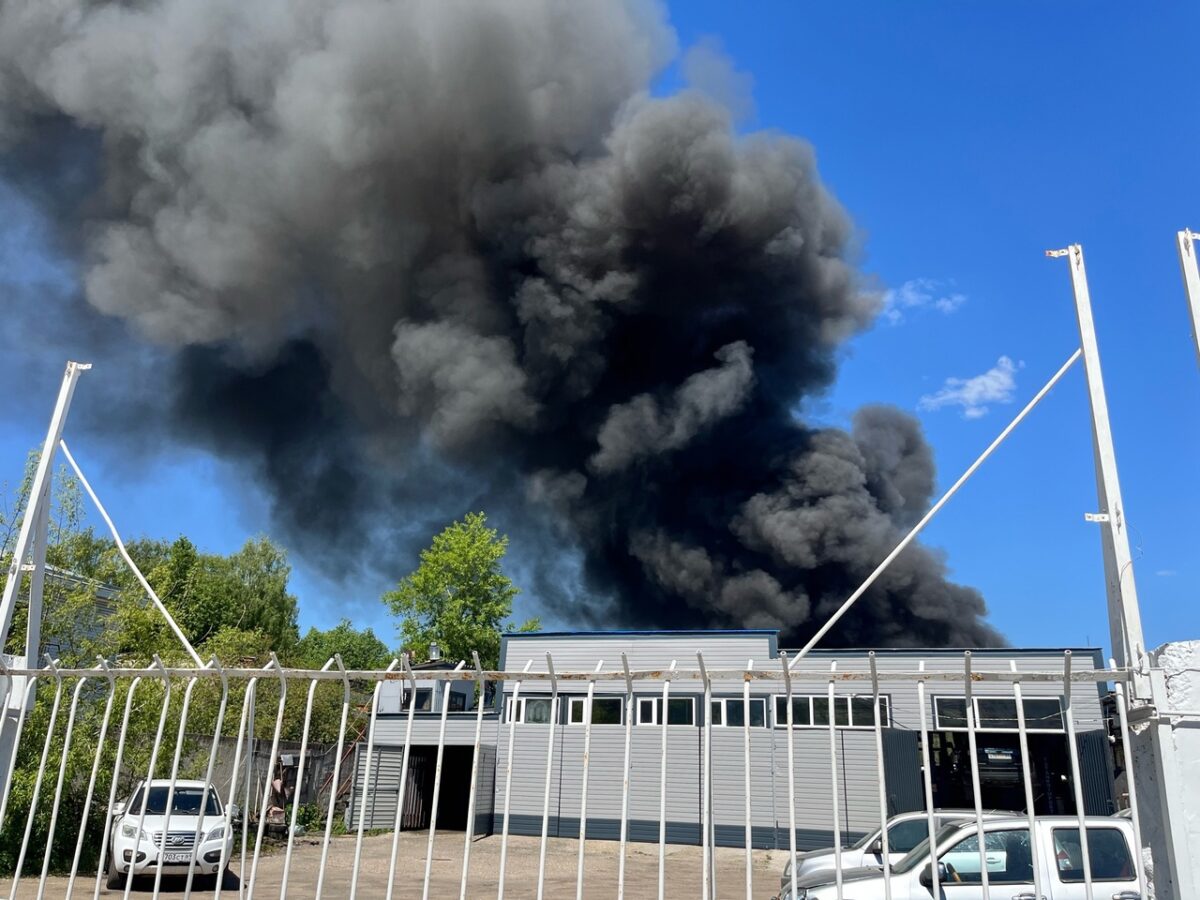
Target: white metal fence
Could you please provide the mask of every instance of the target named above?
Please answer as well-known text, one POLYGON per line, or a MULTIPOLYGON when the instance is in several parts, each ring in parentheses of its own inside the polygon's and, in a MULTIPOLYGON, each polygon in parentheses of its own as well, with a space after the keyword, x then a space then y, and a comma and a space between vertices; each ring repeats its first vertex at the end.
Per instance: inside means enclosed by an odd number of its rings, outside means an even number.
MULTIPOLYGON (((337 657, 319 671, 287 669, 274 660, 263 669, 225 668, 214 662, 201 669, 166 666, 158 660, 146 668, 114 668, 103 662, 92 668, 2 669, 4 709, 9 710, 0 727, 0 746, 10 748, 1 778, 0 829, 24 820, 16 864, 7 896, 38 896, 100 896, 110 849, 114 817, 105 812, 121 799, 118 786, 134 741, 146 741, 150 736, 130 733, 131 712, 148 696, 159 704, 145 771, 134 773, 138 779, 170 779, 163 834, 167 834, 173 795, 188 753, 189 715, 197 686, 207 682, 210 697, 219 697, 212 731, 198 755, 192 747, 193 769, 211 783, 221 740, 238 716, 237 739, 231 784, 221 789, 227 801, 239 800, 245 812, 230 856, 222 854, 221 867, 231 863, 238 876, 236 887, 216 883, 211 895, 341 896, 347 888, 330 888, 331 859, 350 857, 348 896, 429 897, 434 880, 456 879, 460 900, 481 895, 471 863, 475 814, 481 802, 480 744, 485 718, 497 715, 481 702, 470 714, 475 724, 466 834, 462 839, 462 857, 448 874, 434 850, 437 843, 460 839, 438 829, 451 686, 455 682, 474 681, 482 698, 486 682, 498 683, 514 704, 523 691, 550 698, 553 723, 566 696, 584 697, 582 754, 561 763, 576 768, 580 776, 580 820, 575 863, 575 894, 634 896, 627 888, 634 865, 647 866, 644 853, 634 859, 628 851, 630 795, 635 696, 660 695, 666 711, 673 684, 692 680, 703 687, 702 721, 695 722, 701 741, 701 816, 698 892, 702 898, 755 897, 752 813, 751 699, 762 683, 780 684, 786 713, 786 790, 788 854, 796 858, 798 766, 792 697, 799 669, 788 655, 743 669, 710 669, 700 651, 692 664, 652 670, 631 670, 623 655, 621 667, 588 671, 559 671, 548 653, 544 671, 484 671, 478 666, 419 673, 422 682, 435 681, 443 694, 437 728, 436 763, 421 877, 398 879, 402 813, 407 779, 400 777, 386 883, 367 887, 362 871, 367 818, 359 812, 352 835, 333 836, 339 818, 337 786, 345 781, 346 748, 357 736, 350 724, 351 715, 369 716, 359 791, 351 793, 352 802, 364 805, 378 778, 371 770, 383 682, 398 679, 409 682, 401 772, 407 771, 416 715, 416 677, 406 660, 397 660, 385 671, 346 671, 337 657), (286 838, 272 846, 264 812, 270 801, 271 778, 247 779, 246 751, 254 735, 255 703, 268 685, 275 703, 267 773, 274 772, 284 729, 287 696, 298 692, 306 697, 300 757, 308 745, 315 697, 322 684, 341 685, 340 721, 332 785, 323 803, 323 831, 317 842, 296 847, 298 804, 291 805, 286 838), (624 685, 624 744, 616 883, 587 884, 587 854, 598 845, 587 838, 589 773, 592 756, 592 711, 597 683, 616 682, 624 685), (714 808, 713 693, 728 694, 741 689, 745 809, 714 808), (730 884, 727 866, 718 886, 714 820, 736 821, 739 814, 744 824, 744 883, 730 884), (95 742, 95 752, 82 770, 69 773, 68 761, 85 706, 92 706, 87 739, 95 742), (17 755, 41 745, 40 764, 18 779, 17 755), (370 708, 354 709, 351 683, 374 684, 370 708), (318 859, 315 876, 295 877, 292 866, 299 852, 318 859), (98 840, 100 858, 96 873, 80 872, 85 845, 93 847, 98 840), (75 846, 66 875, 51 872, 55 849, 69 848, 75 846), (283 868, 267 890, 261 870, 269 849, 272 866, 283 868), (61 812, 67 808, 75 811, 71 822, 61 812), (260 813, 251 825, 255 807, 260 813)), ((915 684, 920 711, 921 776, 931 842, 935 830, 934 795, 930 758, 931 693, 951 688, 965 697, 966 732, 970 748, 972 794, 981 832, 984 813, 978 758, 979 723, 972 696, 1011 697, 1016 711, 1025 804, 1033 834, 1035 802, 1023 689, 1052 690, 1061 700, 1065 735, 1069 748, 1072 787, 1081 835, 1086 833, 1083 770, 1089 763, 1079 751, 1073 705, 1083 690, 1095 693, 1098 685, 1112 684, 1115 694, 1114 734, 1130 760, 1124 671, 1073 664, 1070 652, 1064 653, 1061 668, 1033 670, 981 671, 967 652, 953 671, 933 671, 922 662, 904 671, 881 671, 874 654, 856 672, 832 662, 826 677, 829 715, 828 774, 830 829, 837 858, 837 891, 842 893, 840 848, 848 828, 839 785, 839 747, 834 699, 849 690, 872 701, 878 786, 878 822, 889 819, 889 796, 884 759, 884 720, 879 713, 890 686, 915 684)), ((487 881, 489 894, 545 897, 552 790, 556 790, 551 763, 563 730, 555 726, 543 730, 548 749, 543 790, 538 864, 510 872, 509 858, 513 770, 522 763, 514 752, 518 731, 537 727, 506 721, 498 732, 508 749, 496 774, 498 807, 494 809, 500 862, 487 881)), ((663 714, 658 754, 659 823, 656 861, 657 898, 681 895, 675 880, 667 877, 667 815, 669 756, 667 716, 663 714)), ((1093 887, 1087 840, 1081 840, 1084 885, 1088 899, 1101 895, 1093 887)), ((981 897, 1002 896, 989 888, 984 842, 979 840, 981 897)), ((1036 895, 1045 895, 1036 841, 1031 841, 1036 895)), ((1128 779, 1136 844, 1141 846, 1134 780, 1128 779)), ((195 847, 212 824, 203 822, 203 804, 191 843, 195 847)), ((161 869, 152 869, 154 897, 164 890, 161 869)), ((1140 853, 1134 848, 1140 890, 1147 897, 1140 853)), ((183 896, 193 894, 197 871, 188 873, 183 896)), ((882 831, 883 859, 888 859, 888 830, 882 831)), ((142 846, 151 855, 162 850, 161 842, 142 846)), ((141 832, 148 804, 143 802, 137 828, 141 832)), ((810 665, 803 677, 809 684, 814 679, 810 665)), ((123 894, 128 897, 133 887, 127 879, 123 894)), ((933 896, 939 896, 935 865, 933 896)), ((234 828, 226 809, 223 825, 234 828)), ((421 727, 432 725, 425 714, 421 727)))

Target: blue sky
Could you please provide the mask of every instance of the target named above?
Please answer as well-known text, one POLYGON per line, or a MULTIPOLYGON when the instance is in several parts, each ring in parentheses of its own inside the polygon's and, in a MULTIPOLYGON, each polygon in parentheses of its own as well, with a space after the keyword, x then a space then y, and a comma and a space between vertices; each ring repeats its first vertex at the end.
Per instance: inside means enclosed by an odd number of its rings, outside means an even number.
MULTIPOLYGON (((804 411, 814 423, 844 424, 863 402, 888 402, 918 414, 936 451, 941 486, 949 485, 1078 345, 1067 264, 1044 258, 1043 251, 1080 241, 1085 247, 1148 643, 1200 636, 1196 553, 1200 474, 1193 453, 1200 441, 1200 378, 1174 248, 1175 231, 1200 225, 1200 189, 1194 157, 1200 138, 1194 82, 1200 6, 1177 2, 1145 8, 1115 3, 766 3, 688 2, 669 5, 681 48, 714 38, 754 86, 746 129, 775 129, 805 137, 815 145, 823 176, 858 224, 860 265, 893 300, 874 328, 847 344, 837 385, 804 411), (976 393, 964 406, 963 381, 976 393)), ((930 527, 925 541, 946 551, 954 577, 985 592, 993 621, 1017 645, 1107 644, 1099 532, 1082 517, 1097 507, 1083 369, 1077 367, 930 527)), ((207 550, 229 552, 250 535, 271 530, 265 498, 225 463, 184 447, 150 448, 136 467, 120 465, 103 445, 74 448, 125 533, 170 537, 185 533, 207 550)), ((36 333, 19 352, 0 354, 0 385, 24 385, 0 404, 0 478, 12 480, 45 427, 63 361, 38 355, 36 333)), ((0 188, 0 281, 68 285, 72 272, 45 256, 31 213, 0 188)), ((376 600, 385 583, 362 583, 347 593, 296 557, 302 624, 328 627, 347 611, 391 640, 392 623, 376 600)), ((102 403, 103 390, 84 382, 79 404, 102 403)), ((681 79, 677 66, 663 74, 659 89, 668 90, 681 79)))

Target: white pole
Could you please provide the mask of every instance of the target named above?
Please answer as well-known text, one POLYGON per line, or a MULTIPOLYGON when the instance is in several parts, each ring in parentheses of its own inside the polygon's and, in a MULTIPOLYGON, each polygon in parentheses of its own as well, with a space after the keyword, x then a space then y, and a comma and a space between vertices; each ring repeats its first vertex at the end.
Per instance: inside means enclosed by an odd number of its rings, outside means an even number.
POLYGON ((677 667, 677 660, 672 660, 669 668, 664 677, 661 716, 660 793, 660 811, 658 867, 658 900, 665 900, 665 856, 667 809, 667 779, 669 734, 668 730, 670 693, 671 680, 677 667))
POLYGON ((715 900, 715 881, 712 877, 714 867, 711 862, 716 850, 710 844, 712 833, 711 775, 712 709, 712 696, 711 681, 707 672, 702 653, 697 651, 697 659, 703 682, 704 723, 702 734, 701 771, 701 820, 702 842, 702 900, 715 900))
MULTIPOLYGON (((428 900, 430 887, 435 837, 444 757, 445 739, 449 702, 452 685, 447 679, 443 687, 442 705, 440 719, 438 747, 435 768, 435 775, 423 886, 423 900, 428 900)), ((454 671, 462 670, 466 662, 460 660, 454 671)), ((410 733, 406 738, 406 747, 411 737, 410 733)), ((410 724, 413 719, 410 712, 410 724)), ((389 892, 392 884, 389 880, 389 892)))
POLYGON ((1150 696, 1144 640, 1126 521, 1122 500, 1105 390, 1082 249, 1078 243, 1062 250, 1046 251, 1049 257, 1068 257, 1091 408, 1099 513, 1094 519, 1102 526, 1102 546, 1106 578, 1111 642, 1118 665, 1133 668, 1135 677, 1131 684, 1136 699, 1148 701, 1150 696))
POLYGON ((553 777, 554 746, 557 728, 558 708, 558 685, 551 653, 547 652, 546 657, 547 670, 551 678, 551 705, 548 727, 546 767, 545 771, 542 822, 536 895, 538 900, 543 900, 544 896, 546 860, 548 845, 548 826, 553 777))
MULTIPOLYGON (((1027 817, 1029 826, 1031 855, 1035 896, 1042 896, 1041 883, 1041 871, 1039 865, 1039 843, 1036 839, 1036 816, 1028 742, 1027 725, 1024 711, 1022 687, 1019 680, 1014 680, 1013 685, 1014 702, 1016 707, 1022 773, 1027 817)), ((1018 672, 1015 660, 1010 662, 1010 670, 1014 673, 1018 672)))
POLYGON ((626 685, 625 715, 626 721, 623 766, 622 796, 618 874, 618 900, 623 900, 625 893, 626 854, 628 838, 628 827, 632 730, 634 710, 633 684, 626 654, 622 652, 621 656, 626 685))
POLYGON ((1089 843, 1087 833, 1085 808, 1072 701, 1072 685, 1071 681, 1072 653, 1069 649, 1064 654, 1063 701, 1063 712, 1067 733, 1073 792, 1076 807, 1085 893, 1087 900, 1094 900, 1094 891, 1089 843))
POLYGON ((478 693, 476 713, 476 721, 469 792, 467 822, 459 900, 467 900, 467 890, 469 878, 471 848, 475 835, 479 758, 481 745, 485 690, 484 674, 477 651, 471 651, 478 682, 478 693))
MULTIPOLYGON (((745 882, 746 900, 753 900, 753 858, 752 835, 752 782, 751 778, 750 681, 748 676, 743 683, 743 720, 744 780, 744 830, 745 882)), ((747 673, 753 670, 754 661, 750 658, 747 662, 747 673)))
POLYGON ((796 832, 795 783, 794 727, 793 692, 790 667, 788 663, 786 651, 780 651, 781 669, 785 685, 787 707, 786 712, 787 738, 789 834, 789 865, 791 898, 795 898, 797 894, 797 857, 796 832))
MULTIPOLYGON (((33 546, 35 528, 39 524, 41 506, 48 498, 48 490, 55 453, 62 435, 77 382, 81 373, 90 369, 91 365, 68 361, 47 434, 32 481, 29 498, 11 560, 3 593, 0 597, 0 648, 6 645, 18 591, 22 582, 21 570, 33 546)), ((32 667, 37 664, 36 651, 27 664, 32 667)))
POLYGON ((794 668, 831 629, 900 554, 919 534, 941 509, 1058 382, 1081 356, 1082 351, 1077 349, 1034 397, 908 533, 795 656, 790 664, 794 668))
MULTIPOLYGON (((576 900, 583 900, 583 888, 585 877, 585 862, 590 755, 593 702, 596 681, 592 679, 588 683, 587 693, 584 705, 584 719, 585 727, 581 777, 580 822, 576 888, 576 900)), ((594 672, 599 673, 603 665, 603 659, 598 661, 594 672)))
POLYGON ((1196 250, 1196 240, 1200 235, 1186 229, 1177 233, 1177 241, 1180 261, 1193 331, 1193 337, 1200 357, 1200 268, 1197 263, 1196 250))
MULTIPOLYGON (((977 830, 977 841, 981 874, 982 897, 986 900, 990 900, 990 886, 986 858, 986 836, 984 832, 978 752, 976 732, 977 728, 972 687, 972 654, 968 650, 964 655, 964 685, 965 705, 974 807, 977 830)), ((1031 834, 1031 841, 1035 837, 1031 834)))
POLYGON ((881 710, 876 654, 873 650, 869 654, 869 662, 872 686, 874 729, 880 807, 882 864, 884 868, 884 888, 885 900, 892 900, 892 882, 890 856, 890 841, 888 831, 886 769, 884 763, 884 753, 882 733, 881 710))
POLYGON ((919 675, 917 686, 920 726, 920 735, 922 766, 922 777, 927 818, 927 826, 930 856, 930 865, 932 881, 930 890, 933 897, 942 897, 939 881, 937 861, 936 824, 932 786, 932 776, 926 693, 925 661, 921 660, 918 667, 919 675))
POLYGON ((842 859, 842 835, 838 775, 837 768, 838 764, 835 695, 835 682, 837 662, 833 661, 830 667, 830 676, 827 691, 827 703, 830 753, 831 763, 831 781, 833 808, 833 837, 835 880, 837 900, 843 900, 844 894, 842 859))

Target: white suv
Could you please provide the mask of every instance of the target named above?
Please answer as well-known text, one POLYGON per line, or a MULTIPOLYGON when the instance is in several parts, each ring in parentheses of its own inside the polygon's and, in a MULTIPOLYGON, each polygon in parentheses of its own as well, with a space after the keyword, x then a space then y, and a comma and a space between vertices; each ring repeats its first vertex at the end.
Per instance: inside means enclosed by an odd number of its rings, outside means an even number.
POLYGON ((118 805, 114 812, 107 886, 114 888, 122 887, 127 876, 152 875, 161 866, 164 875, 186 875, 194 862, 196 876, 214 880, 223 862, 227 865, 231 855, 233 835, 228 813, 215 788, 202 781, 176 780, 169 817, 166 810, 171 784, 170 780, 154 780, 149 783, 148 800, 143 818, 143 800, 147 794, 144 783, 139 783, 130 802, 118 805))

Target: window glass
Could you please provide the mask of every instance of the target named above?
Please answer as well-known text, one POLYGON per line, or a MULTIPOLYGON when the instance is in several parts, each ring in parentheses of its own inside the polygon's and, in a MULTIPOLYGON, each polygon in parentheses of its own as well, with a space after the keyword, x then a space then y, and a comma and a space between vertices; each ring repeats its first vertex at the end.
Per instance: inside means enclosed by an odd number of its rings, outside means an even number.
MULTIPOLYGON (((793 718, 793 727, 811 726, 810 696, 792 696, 793 718)), ((776 709, 776 727, 787 727, 787 700, 786 696, 775 697, 776 709)))
POLYGON ((668 702, 668 715, 667 724, 672 725, 694 725, 694 705, 691 698, 671 698, 668 702))
MULTIPOLYGON (((1120 830, 1111 828, 1089 828, 1087 831, 1092 880, 1097 881, 1121 881, 1132 880, 1137 876, 1124 835, 1120 830)), ((1059 878, 1064 883, 1083 882, 1082 856, 1078 828, 1053 829, 1054 846, 1059 878)))
MULTIPOLYGON (((219 816, 221 812, 215 793, 210 790, 205 799, 203 788, 183 788, 177 786, 172 801, 172 815, 199 815, 201 803, 205 801, 205 816, 219 816)), ((165 815, 169 786, 151 786, 149 793, 148 815, 165 815)), ((141 814, 142 791, 140 788, 126 811, 131 814, 141 814)))
POLYGON ((818 726, 828 726, 829 722, 828 700, 827 697, 812 697, 812 724, 818 726))
POLYGON ((452 691, 449 696, 449 703, 448 710, 452 712, 459 711, 464 711, 466 707, 466 698, 464 694, 456 691, 452 691))
MULTIPOLYGON (((893 868, 893 872, 897 874, 904 874, 927 862, 929 854, 929 843, 927 836, 901 860, 893 868)), ((942 826, 935 834, 935 846, 939 845, 953 835, 960 827, 956 824, 948 824, 942 826)))
POLYGON ((592 723, 602 725, 620 725, 623 721, 622 711, 624 702, 619 698, 608 697, 610 698, 595 698, 593 702, 592 723))
POLYGON ((1023 705, 1026 721, 1026 728, 1034 730, 1053 730, 1060 731, 1064 729, 1061 707, 1058 699, 1050 698, 1048 699, 1023 699, 1023 705))
POLYGON ((935 699, 936 716, 938 728, 967 728, 967 723, 965 698, 940 697, 935 699))
POLYGON ((551 699, 530 698, 523 700, 524 713, 522 721, 527 724, 546 724, 550 723, 551 707, 551 699))
POLYGON ((661 705, 661 701, 653 698, 640 698, 638 701, 638 724, 657 724, 658 720, 657 712, 661 705))
POLYGON ((928 824, 926 819, 912 819, 895 824, 888 829, 889 853, 907 853, 923 840, 928 838, 928 824))
POLYGON ((711 723, 715 726, 724 725, 722 714, 723 706, 722 701, 718 700, 711 701, 711 723))
POLYGON ((850 726, 850 711, 849 698, 836 697, 834 701, 834 707, 836 715, 836 725, 841 726, 850 726))
MULTIPOLYGON (((622 712, 623 702, 620 698, 608 697, 593 698, 592 717, 592 724, 622 724, 622 712)), ((574 697, 570 701, 568 722, 572 724, 584 724, 585 720, 586 698, 574 697)))
POLYGON ((988 729, 1007 729, 1014 730, 1018 728, 1016 704, 1014 699, 998 698, 978 698, 976 702, 978 715, 977 727, 988 729))
MULTIPOLYGON (((1033 879, 1032 856, 1028 829, 986 832, 985 853, 989 884, 1020 884, 1031 883, 1033 879)), ((955 881, 967 884, 980 884, 982 880, 978 840, 973 834, 957 843, 939 857, 939 862, 948 866, 952 871, 951 876, 955 881)))
MULTIPOLYGON (((743 699, 725 699, 725 725, 729 727, 745 727, 745 709, 743 699)), ((765 700, 761 698, 751 698, 750 703, 750 727, 765 727, 765 700)))

